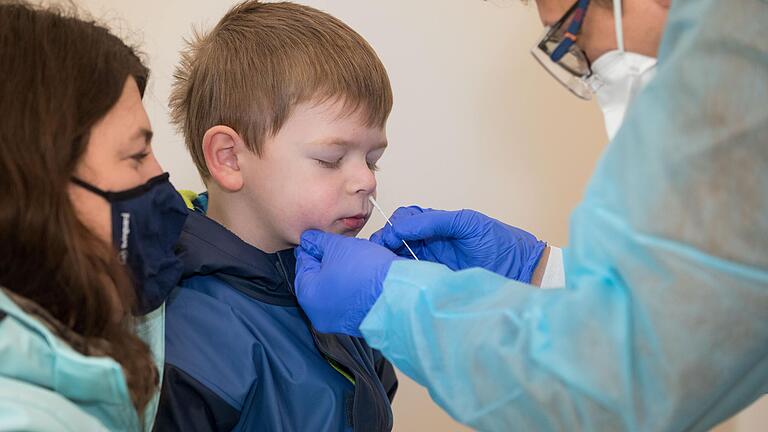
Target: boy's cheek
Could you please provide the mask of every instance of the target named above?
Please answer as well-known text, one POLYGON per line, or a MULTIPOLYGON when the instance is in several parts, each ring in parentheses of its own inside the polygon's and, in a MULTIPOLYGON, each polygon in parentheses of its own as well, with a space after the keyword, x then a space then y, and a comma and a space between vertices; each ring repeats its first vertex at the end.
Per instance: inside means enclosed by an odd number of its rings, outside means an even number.
POLYGON ((299 244, 302 233, 308 230, 317 230, 339 234, 342 234, 341 230, 337 227, 332 218, 317 211, 311 210, 301 212, 291 225, 288 241, 294 244, 299 244))

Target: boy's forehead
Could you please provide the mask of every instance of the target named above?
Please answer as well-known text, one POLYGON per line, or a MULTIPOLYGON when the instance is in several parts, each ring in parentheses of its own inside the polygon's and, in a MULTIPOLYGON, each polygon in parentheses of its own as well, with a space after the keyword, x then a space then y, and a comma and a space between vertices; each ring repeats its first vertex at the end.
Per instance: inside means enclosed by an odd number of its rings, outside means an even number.
POLYGON ((345 146, 356 145, 359 141, 364 140, 369 144, 372 140, 376 141, 376 147, 385 147, 387 143, 384 125, 369 125, 369 120, 366 109, 349 105, 342 100, 326 100, 324 101, 312 101, 300 103, 294 107, 279 134, 302 135, 304 140, 318 145, 333 146, 345 146))
POLYGON ((321 94, 317 94, 297 104, 295 108, 302 109, 314 115, 321 115, 326 118, 335 120, 350 119, 360 121, 364 121, 371 110, 368 101, 355 100, 343 95, 325 96, 321 94))

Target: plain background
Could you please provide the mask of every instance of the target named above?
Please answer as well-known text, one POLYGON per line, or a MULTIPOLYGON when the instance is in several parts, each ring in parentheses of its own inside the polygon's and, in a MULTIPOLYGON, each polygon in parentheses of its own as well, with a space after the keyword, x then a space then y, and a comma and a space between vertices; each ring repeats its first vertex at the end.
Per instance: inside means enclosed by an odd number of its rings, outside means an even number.
MULTIPOLYGON (((391 77, 396 102, 388 125, 389 147, 380 165, 379 182, 379 202, 387 211, 410 204, 449 209, 474 208, 526 229, 555 245, 567 245, 568 215, 577 204, 607 139, 598 107, 593 103, 579 101, 558 85, 534 61, 528 51, 543 31, 533 4, 527 6, 514 0, 310 0, 300 2, 335 14, 363 35, 379 54, 391 77)), ((180 51, 194 26, 207 31, 235 2, 200 0, 74 0, 77 5, 143 51, 153 73, 145 102, 155 130, 154 149, 177 188, 199 190, 203 188, 180 137, 168 123, 167 102, 172 74, 180 51)), ((394 405, 396 431, 465 431, 432 403, 426 392, 401 374, 401 387, 394 405)), ((720 427, 721 431, 762 431, 768 423, 768 403, 764 399, 759 406, 720 427)), ((384 223, 375 215, 363 235, 384 223)))

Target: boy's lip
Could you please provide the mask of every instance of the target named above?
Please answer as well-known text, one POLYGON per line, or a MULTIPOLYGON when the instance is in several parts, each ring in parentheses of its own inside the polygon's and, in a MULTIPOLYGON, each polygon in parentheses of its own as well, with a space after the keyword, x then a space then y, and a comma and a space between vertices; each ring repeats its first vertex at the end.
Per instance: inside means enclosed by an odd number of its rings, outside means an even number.
POLYGON ((353 230, 359 229, 363 227, 369 218, 370 214, 358 214, 350 217, 346 217, 341 219, 342 224, 348 229, 353 230))

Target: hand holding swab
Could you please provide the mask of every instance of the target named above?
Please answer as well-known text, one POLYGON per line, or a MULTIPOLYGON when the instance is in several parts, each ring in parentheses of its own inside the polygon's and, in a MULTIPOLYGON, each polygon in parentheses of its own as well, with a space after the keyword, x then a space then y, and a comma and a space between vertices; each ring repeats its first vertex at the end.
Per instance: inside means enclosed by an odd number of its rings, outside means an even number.
MULTIPOLYGON (((369 200, 374 207, 384 218, 389 225, 393 228, 393 225, 390 220, 372 196, 368 196, 369 200)), ((410 247, 405 240, 401 240, 407 249, 416 261, 420 261, 416 255, 410 247)))

